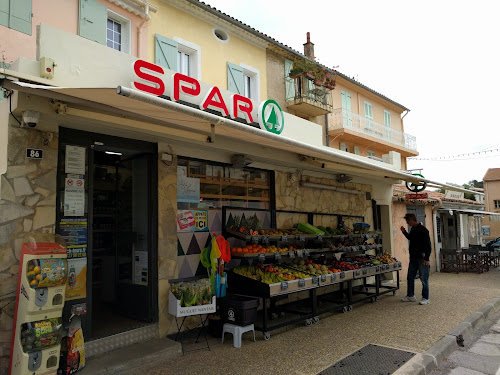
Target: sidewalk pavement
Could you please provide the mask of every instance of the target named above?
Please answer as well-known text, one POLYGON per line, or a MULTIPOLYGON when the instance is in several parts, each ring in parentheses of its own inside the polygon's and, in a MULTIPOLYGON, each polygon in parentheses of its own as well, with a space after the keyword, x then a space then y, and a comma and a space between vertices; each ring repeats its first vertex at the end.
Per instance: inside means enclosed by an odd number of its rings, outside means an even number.
MULTIPOLYGON (((297 324, 272 331, 270 340, 264 341, 262 333, 256 332, 257 341, 253 342, 252 333, 246 333, 243 337, 241 348, 234 348, 229 334, 222 345, 218 338, 209 338, 210 350, 191 352, 166 359, 160 350, 156 356, 150 342, 150 349, 142 362, 130 354, 133 349, 124 354, 123 349, 90 358, 87 369, 83 369, 82 375, 92 374, 161 375, 201 374, 205 375, 236 374, 315 375, 344 357, 368 344, 380 345, 415 352, 416 356, 394 374, 401 375, 428 374, 437 367, 444 372, 444 362, 449 367, 472 363, 470 359, 465 358, 465 363, 460 362, 459 354, 485 356, 478 348, 485 348, 485 344, 495 341, 499 350, 500 344, 496 336, 485 336, 471 344, 475 334, 488 325, 499 331, 500 307, 500 269, 492 269, 483 274, 459 273, 433 273, 430 278, 430 305, 399 301, 406 293, 406 281, 401 282, 401 289, 393 296, 389 294, 380 297, 378 302, 355 305, 352 311, 344 314, 338 312, 321 315, 318 323, 308 326, 297 324), (457 336, 463 334, 466 351, 458 347, 457 336), (119 366, 114 365, 113 357, 119 362, 119 366)), ((452 375, 478 375, 482 372, 448 372, 452 375)), ((484 374, 491 374, 494 366, 493 362, 484 374)), ((138 351, 146 344, 138 344, 138 351)), ((157 342, 170 341, 163 338, 157 342)))

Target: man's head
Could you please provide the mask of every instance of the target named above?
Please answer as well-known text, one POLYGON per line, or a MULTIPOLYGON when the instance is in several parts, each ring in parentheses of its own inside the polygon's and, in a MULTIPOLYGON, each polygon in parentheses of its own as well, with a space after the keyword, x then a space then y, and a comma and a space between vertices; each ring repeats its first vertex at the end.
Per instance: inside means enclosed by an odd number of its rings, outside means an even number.
POLYGON ((411 213, 409 213, 405 215, 404 218, 408 224, 409 225, 413 227, 414 226, 418 225, 417 218, 416 220, 416 215, 411 213))

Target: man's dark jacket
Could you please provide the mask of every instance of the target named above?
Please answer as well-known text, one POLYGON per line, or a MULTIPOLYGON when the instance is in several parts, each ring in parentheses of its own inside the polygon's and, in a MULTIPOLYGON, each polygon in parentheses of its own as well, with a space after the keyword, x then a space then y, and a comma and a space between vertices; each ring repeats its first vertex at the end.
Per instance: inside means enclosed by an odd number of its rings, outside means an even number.
POLYGON ((430 240, 429 231, 420 223, 416 226, 411 228, 410 232, 402 232, 405 236, 410 242, 409 246, 410 260, 416 260, 423 259, 429 262, 429 258, 431 251, 431 244, 430 240))

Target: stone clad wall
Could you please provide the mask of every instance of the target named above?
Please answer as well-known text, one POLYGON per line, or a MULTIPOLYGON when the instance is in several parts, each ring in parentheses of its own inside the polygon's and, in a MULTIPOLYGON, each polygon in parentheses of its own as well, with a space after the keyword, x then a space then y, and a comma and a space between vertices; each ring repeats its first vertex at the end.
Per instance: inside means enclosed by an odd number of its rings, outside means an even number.
POLYGON ((158 280, 159 284, 158 288, 159 320, 158 324, 159 330, 159 337, 163 337, 170 332, 174 332, 176 326, 173 321, 174 317, 168 313, 168 298, 170 286, 168 280, 177 278, 178 273, 177 254, 177 228, 175 219, 177 215, 177 157, 173 158, 172 162, 162 162, 162 152, 173 152, 164 144, 159 142, 158 165, 158 280))
POLYGON ((45 133, 34 129, 9 127, 8 166, 6 174, 0 176, 1 182, 0 209, 0 374, 7 370, 14 313, 20 254, 24 237, 28 232, 54 233, 56 213, 56 187, 58 140, 57 134, 51 133, 45 133), (26 148, 43 149, 43 159, 26 159, 26 148))
MULTIPOLYGON (((333 179, 311 177, 309 180, 312 183, 334 186, 345 189, 361 191, 361 194, 357 195, 322 189, 304 187, 300 186, 300 180, 301 176, 297 173, 284 173, 276 171, 275 175, 276 183, 276 209, 283 210, 337 214, 364 216, 365 222, 370 224, 373 229, 372 208, 372 201, 366 199, 366 192, 372 193, 372 189, 371 185, 356 183, 338 183, 333 179)), ((303 221, 307 221, 306 215, 280 213, 277 216, 277 228, 292 228, 299 220, 303 221)), ((319 225, 336 227, 336 218, 324 215, 316 215, 314 225, 319 225)), ((349 219, 345 218, 344 221, 346 225, 352 228, 352 223, 360 220, 358 219, 349 219)))

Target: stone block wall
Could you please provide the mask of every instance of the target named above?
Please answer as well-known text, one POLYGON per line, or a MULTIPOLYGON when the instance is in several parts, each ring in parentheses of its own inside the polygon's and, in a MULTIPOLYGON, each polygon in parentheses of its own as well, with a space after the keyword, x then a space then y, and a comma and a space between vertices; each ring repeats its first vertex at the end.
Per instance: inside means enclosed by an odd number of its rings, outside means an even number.
MULTIPOLYGON (((319 184, 328 185, 351 190, 357 190, 362 192, 359 195, 344 193, 331 190, 303 187, 299 184, 301 176, 297 173, 284 173, 276 171, 275 175, 276 185, 276 209, 282 210, 336 214, 364 216, 365 222, 373 226, 372 201, 366 199, 366 192, 372 193, 372 189, 371 185, 356 183, 338 183, 333 179, 311 177, 309 182, 319 184)), ((299 220, 303 221, 307 221, 307 215, 290 214, 280 213, 277 217, 277 224, 278 228, 292 228, 299 220)), ((325 215, 317 215, 315 225, 319 225, 336 227, 336 218, 325 215)), ((346 225, 352 228, 352 223, 360 220, 356 218, 351 219, 345 218, 344 221, 346 225)))
POLYGON ((27 233, 31 232, 46 233, 54 233, 56 217, 56 187, 58 144, 57 134, 41 132, 35 129, 22 128, 11 126, 9 130, 8 165, 6 174, 0 176, 1 182, 0 209, 0 375, 7 372, 13 321, 20 256, 23 240, 27 233), (26 159, 26 148, 43 149, 43 159, 26 159))

